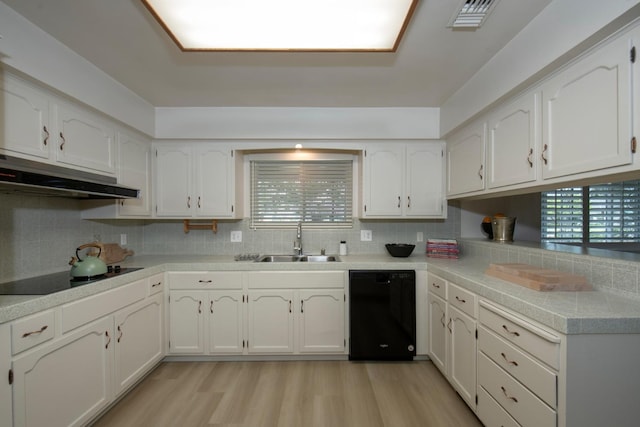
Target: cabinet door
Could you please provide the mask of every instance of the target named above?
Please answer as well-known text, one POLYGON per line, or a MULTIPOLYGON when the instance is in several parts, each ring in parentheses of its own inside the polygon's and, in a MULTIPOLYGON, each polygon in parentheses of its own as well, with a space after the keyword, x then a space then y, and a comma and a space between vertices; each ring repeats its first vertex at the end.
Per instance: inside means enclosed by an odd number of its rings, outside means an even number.
POLYGON ((443 299, 431 293, 428 294, 429 318, 429 355, 435 366, 447 377, 447 304, 443 299))
POLYGON ((88 112, 60 102, 56 105, 57 123, 57 134, 55 138, 57 145, 55 149, 57 161, 66 165, 109 174, 115 174, 115 151, 114 130, 110 125, 88 112))
POLYGON ((163 294, 158 294, 145 300, 122 310, 115 315, 115 363, 116 395, 127 390, 162 358, 163 348, 163 330, 162 326, 163 312, 163 294))
POLYGON ((209 300, 207 308, 209 312, 209 353, 231 353, 240 354, 244 351, 243 338, 243 323, 244 312, 243 295, 241 291, 211 291, 209 294, 209 300))
POLYGON ((284 291, 249 291, 248 316, 248 347, 250 353, 290 353, 294 352, 293 339, 293 291, 282 290, 284 291))
POLYGON ((448 195, 455 195, 484 190, 485 184, 485 168, 484 164, 485 146, 485 124, 481 122, 470 125, 447 140, 447 151, 448 195))
POLYGON ((113 350, 115 343, 113 335, 113 317, 109 316, 63 336, 60 340, 17 358, 13 361, 14 383, 13 387, 14 413, 14 426, 78 426, 83 425, 111 402, 112 390, 112 372, 113 350))
POLYGON ((49 122, 49 100, 45 95, 19 80, 4 74, 4 81, 0 80, 0 148, 2 152, 19 157, 33 158, 36 160, 49 159, 50 147, 54 140, 49 122))
POLYGON ((150 143, 123 133, 118 133, 119 161, 119 183, 140 190, 139 198, 135 199, 125 199, 118 201, 119 205, 118 214, 125 216, 145 216, 150 215, 151 211, 150 195, 151 155, 151 150, 150 143))
POLYGON ((540 134, 539 123, 539 93, 529 93, 516 101, 498 110, 491 116, 488 126, 488 150, 487 154, 488 174, 487 188, 495 188, 503 186, 528 182, 536 180, 537 160, 536 149, 539 145, 540 134))
MULTIPOLYGON (((2 381, 0 384, 0 425, 5 426, 11 426, 13 418, 12 411, 12 390, 13 386, 7 381, 2 381)), ((9 372, 11 368, 11 327, 9 323, 0 324, 0 372, 9 372)))
POLYGON ((403 183, 405 179, 404 162, 405 145, 394 146, 389 144, 384 146, 374 146, 366 148, 364 160, 364 196, 363 217, 401 217, 403 203, 402 199, 403 191, 403 183))
POLYGON ((471 408, 475 408, 476 380, 476 321, 449 304, 448 309, 449 318, 450 342, 449 367, 450 381, 454 387, 471 408))
POLYGON ((192 183, 191 158, 191 152, 190 148, 176 145, 167 146, 158 146, 156 149, 156 166, 155 170, 156 182, 156 215, 164 217, 188 217, 192 216, 192 206, 196 206, 191 193, 192 183))
POLYGON ((205 308, 207 295, 206 291, 173 291, 170 293, 169 312, 170 325, 169 328, 169 352, 173 354, 204 354, 204 344, 205 308))
POLYGON ((560 73, 542 86, 544 131, 541 158, 543 162, 543 179, 552 178, 628 164, 631 162, 630 133, 630 113, 631 105, 630 68, 628 38, 622 37, 581 60, 560 73))
POLYGON ((299 319, 299 351, 317 353, 343 353, 345 349, 345 297, 344 290, 300 290, 299 295, 299 304, 297 308, 299 319))
POLYGON ((406 177, 405 194, 403 202, 404 214, 408 217, 442 217, 445 213, 444 208, 446 204, 444 200, 444 144, 430 143, 431 144, 409 145, 406 151, 406 177))
POLYGON ((196 203, 196 216, 223 218, 233 216, 233 196, 235 192, 233 174, 232 151, 218 144, 208 144, 203 147, 199 147, 194 150, 194 158, 196 165, 195 185, 196 203))

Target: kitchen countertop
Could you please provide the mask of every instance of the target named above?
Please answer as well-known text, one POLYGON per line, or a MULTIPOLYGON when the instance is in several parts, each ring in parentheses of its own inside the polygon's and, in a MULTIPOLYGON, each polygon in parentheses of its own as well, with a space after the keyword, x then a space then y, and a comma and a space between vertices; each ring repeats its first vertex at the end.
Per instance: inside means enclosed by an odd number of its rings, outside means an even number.
POLYGON ((127 283, 167 271, 300 271, 329 271, 359 269, 410 269, 427 270, 479 295, 539 322, 561 333, 571 334, 624 333, 640 333, 640 300, 604 291, 558 292, 539 292, 485 275, 484 271, 489 264, 463 258, 456 260, 432 259, 419 254, 406 258, 395 258, 383 254, 379 255, 359 255, 341 256, 342 262, 332 263, 257 263, 246 261, 234 261, 233 256, 135 256, 120 264, 124 267, 144 267, 144 269, 89 285, 41 296, 10 296, 0 295, 0 324, 72 301, 118 287, 127 283))

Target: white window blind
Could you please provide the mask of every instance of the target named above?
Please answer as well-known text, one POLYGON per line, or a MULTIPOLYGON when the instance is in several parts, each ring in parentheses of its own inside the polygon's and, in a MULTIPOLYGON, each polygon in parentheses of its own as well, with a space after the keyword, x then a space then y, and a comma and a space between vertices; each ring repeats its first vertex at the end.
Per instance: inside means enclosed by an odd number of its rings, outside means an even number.
POLYGON ((353 184, 353 162, 349 160, 295 161, 279 161, 255 160, 250 162, 251 176, 251 192, 250 196, 251 212, 251 226, 255 228, 268 228, 289 227, 302 221, 306 227, 317 227, 336 228, 352 226, 353 184))
POLYGON ((640 242, 640 180, 636 180, 583 187, 566 188, 542 193, 541 210, 541 241, 598 243, 629 242, 640 242))
POLYGON ((589 186, 589 242, 635 242, 640 241, 640 181, 628 181, 617 183, 589 186))
POLYGON ((583 191, 581 187, 559 189, 542 193, 541 202, 541 221, 542 241, 582 242, 583 236, 583 191))

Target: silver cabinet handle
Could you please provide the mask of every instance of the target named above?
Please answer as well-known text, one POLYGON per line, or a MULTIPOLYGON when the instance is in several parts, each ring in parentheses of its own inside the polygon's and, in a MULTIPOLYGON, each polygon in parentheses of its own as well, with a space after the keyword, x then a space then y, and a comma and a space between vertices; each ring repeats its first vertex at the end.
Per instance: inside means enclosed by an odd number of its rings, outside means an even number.
POLYGON ((292 313, 292 302, 293 301, 289 300, 289 313, 292 313))
POLYGON ((478 174, 481 180, 483 179, 483 165, 480 165, 480 170, 479 168, 478 174))
POLYGON ((187 207, 190 208, 191 208, 191 198, 192 197, 188 196, 187 201, 187 207))
POLYGON ((213 301, 210 301, 210 313, 213 314, 213 301))
POLYGON ((105 345, 105 349, 108 349, 109 345, 111 341, 111 338, 108 332, 109 331, 105 331, 105 335, 108 339, 107 343, 105 345))
POLYGON ((406 197, 408 198, 408 202, 407 207, 410 208, 411 206, 411 201, 410 196, 406 197))
POLYGON ((119 333, 119 337, 118 335, 117 342, 119 343, 123 335, 123 333, 120 325, 118 325, 117 330, 119 333))
POLYGON ((59 147, 62 152, 64 146, 66 142, 66 140, 62 132, 60 132, 59 135, 62 141, 62 142, 59 147))
POLYGON ((198 313, 201 314, 202 312, 202 302, 200 299, 198 306, 198 313))
POLYGON ((152 284, 152 288, 155 287, 159 286, 163 283, 161 282, 156 283, 152 284))
POLYGON ((440 289, 440 285, 439 285, 434 282, 433 281, 432 286, 438 289, 440 289))
POLYGON ((544 144, 543 149, 541 156, 542 159, 545 165, 547 165, 548 160, 545 156, 545 154, 548 149, 548 145, 546 144, 544 144))
POLYGON ((443 313, 441 318, 440 320, 443 327, 444 328, 446 326, 444 321, 445 317, 445 314, 443 313))
POLYGON ((201 283, 212 283, 212 280, 202 280, 202 279, 197 282, 201 283))
POLYGON ((197 206, 200 210, 201 206, 201 198, 202 197, 198 196, 197 205, 197 206))
POLYGON ((533 148, 530 148, 527 158, 527 162, 529 163, 530 168, 534 167, 533 166, 532 156, 533 154, 533 148))
POLYGON ((450 333, 452 333, 451 322, 452 322, 452 318, 449 318, 449 322, 447 323, 447 327, 450 333))
POLYGON ((301 300, 301 313, 304 313, 304 300, 301 300))
POLYGON ((43 130, 45 134, 45 137, 43 141, 43 143, 46 147, 48 145, 48 141, 50 136, 49 132, 46 126, 43 126, 43 130))
POLYGON ((401 206, 401 198, 402 197, 398 196, 398 203, 397 207, 400 208, 401 206))
POLYGON ((465 303, 466 303, 466 300, 464 299, 462 299, 457 296, 455 296, 455 298, 458 302, 465 303))

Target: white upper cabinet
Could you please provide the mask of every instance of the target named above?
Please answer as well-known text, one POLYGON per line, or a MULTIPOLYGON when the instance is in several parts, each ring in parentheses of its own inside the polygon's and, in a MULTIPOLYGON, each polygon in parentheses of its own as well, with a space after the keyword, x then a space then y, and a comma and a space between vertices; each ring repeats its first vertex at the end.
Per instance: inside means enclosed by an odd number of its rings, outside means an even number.
POLYGON ((118 132, 117 136, 118 148, 118 154, 119 175, 118 180, 120 184, 140 190, 139 198, 135 199, 123 199, 118 201, 118 213, 123 216, 147 216, 151 214, 151 146, 150 142, 126 133, 118 132))
POLYGON ((364 154, 363 197, 362 218, 442 218, 446 216, 446 205, 444 201, 444 144, 439 142, 410 144, 373 144, 367 147, 364 154))
POLYGON ((513 102, 490 114, 488 122, 487 159, 487 188, 494 188, 534 181, 537 177, 537 167, 538 157, 536 151, 539 144, 540 135, 539 106, 539 93, 528 93, 513 102))
POLYGON ((449 138, 447 142, 447 148, 448 196, 456 195, 480 191, 484 189, 485 185, 485 154, 486 126, 484 122, 477 122, 467 127, 466 127, 449 138))
POLYGON ((235 152, 225 145, 217 143, 194 144, 186 143, 167 143, 156 145, 155 173, 156 181, 156 215, 160 217, 182 217, 236 218, 241 214, 237 208, 235 200, 236 196, 235 169, 235 152))
POLYGON ((53 141, 49 122, 50 108, 49 99, 41 92, 35 89, 26 83, 5 73, 0 80, 0 134, 0 152, 18 157, 29 158, 42 161, 49 159, 50 145, 53 141))
POLYGON ((0 76, 0 153, 47 163, 55 163, 61 166, 107 175, 116 175, 115 126, 107 119, 82 107, 57 97, 44 89, 34 84, 5 72, 0 76))
POLYGON ((621 37, 585 57, 561 72, 542 85, 544 134, 541 155, 543 170, 543 178, 547 179, 623 165, 631 163, 631 101, 629 45, 629 37, 621 37))
POLYGON ((55 106, 57 128, 54 136, 56 157, 57 161, 68 166, 104 173, 115 174, 116 170, 115 157, 115 132, 113 127, 107 122, 90 112, 67 103, 61 102, 55 106))

